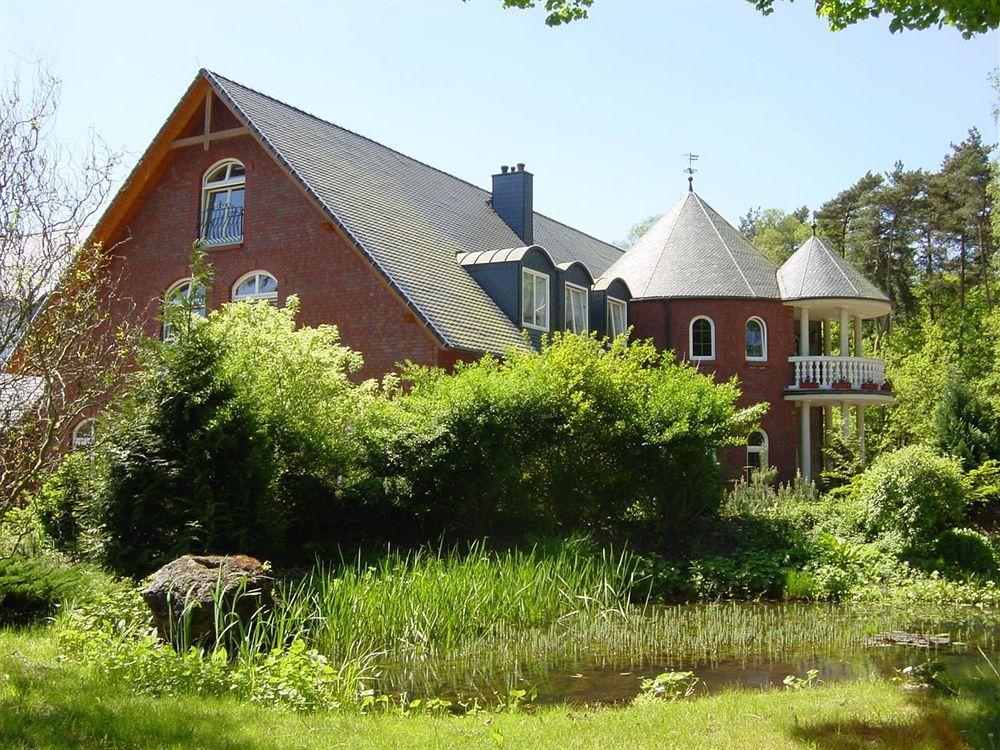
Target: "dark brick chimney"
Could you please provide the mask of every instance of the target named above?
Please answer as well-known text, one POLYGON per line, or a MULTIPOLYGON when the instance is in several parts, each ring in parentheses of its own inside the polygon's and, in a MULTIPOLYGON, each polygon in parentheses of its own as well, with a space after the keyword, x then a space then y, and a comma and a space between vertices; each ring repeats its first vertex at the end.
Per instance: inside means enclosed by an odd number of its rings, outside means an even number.
POLYGON ((514 167, 502 166, 500 173, 492 175, 492 205, 494 210, 517 235, 525 245, 533 245, 533 175, 526 171, 524 163, 519 163, 514 167))

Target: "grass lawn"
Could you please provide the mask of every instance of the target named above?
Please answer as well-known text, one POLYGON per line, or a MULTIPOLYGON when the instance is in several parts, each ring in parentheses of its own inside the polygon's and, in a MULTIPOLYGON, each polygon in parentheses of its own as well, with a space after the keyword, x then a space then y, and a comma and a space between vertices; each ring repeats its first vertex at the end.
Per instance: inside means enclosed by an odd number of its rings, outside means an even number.
POLYGON ((754 748, 948 748, 969 747, 1000 748, 1000 679, 983 677, 958 687, 958 695, 944 699, 909 695, 894 683, 874 681, 834 684, 796 691, 730 692, 685 702, 603 709, 556 707, 512 713, 471 716, 403 716, 393 713, 361 715, 352 712, 299 715, 224 699, 190 696, 167 698, 136 697, 125 688, 58 661, 54 642, 44 628, 0 632, 0 747, 220 748, 586 748, 754 748))

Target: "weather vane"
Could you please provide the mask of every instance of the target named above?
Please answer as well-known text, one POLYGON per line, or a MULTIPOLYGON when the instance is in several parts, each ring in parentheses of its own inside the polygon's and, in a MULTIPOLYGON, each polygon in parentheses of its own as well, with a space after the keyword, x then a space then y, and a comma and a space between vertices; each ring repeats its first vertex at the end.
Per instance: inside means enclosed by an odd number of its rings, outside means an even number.
POLYGON ((682 155, 688 159, 688 167, 683 171, 688 174, 689 192, 693 192, 693 175, 698 171, 693 166, 694 162, 699 159, 699 155, 690 152, 682 155))

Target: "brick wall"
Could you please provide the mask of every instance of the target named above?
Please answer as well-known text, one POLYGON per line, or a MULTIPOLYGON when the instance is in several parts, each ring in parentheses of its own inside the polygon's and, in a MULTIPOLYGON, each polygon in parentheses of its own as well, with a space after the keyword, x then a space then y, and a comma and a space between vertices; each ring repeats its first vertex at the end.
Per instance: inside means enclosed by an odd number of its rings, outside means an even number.
MULTIPOLYGON (((713 374, 718 381, 725 381, 734 375, 738 377, 743 394, 739 402, 740 407, 760 402, 770 403, 770 408, 760 424, 769 437, 769 461, 779 469, 779 479, 786 481, 794 477, 797 465, 797 411, 793 403, 783 400, 783 390, 791 383, 793 371, 787 357, 794 355, 794 311, 776 300, 729 299, 703 299, 643 300, 632 301, 629 313, 637 338, 652 338, 659 348, 672 348, 680 359, 688 358, 690 321, 696 316, 707 315, 715 323, 716 355, 715 360, 697 362, 699 369, 713 374), (744 334, 745 322, 754 315, 765 321, 767 329, 767 362, 748 362, 745 357, 744 334)), ((733 447, 726 450, 723 460, 729 477, 739 476, 745 463, 745 447, 733 447)))
MULTIPOLYGON (((211 310, 230 300, 234 282, 251 270, 266 270, 278 280, 280 304, 291 293, 301 298, 300 324, 336 323, 344 344, 363 353, 365 363, 360 377, 376 377, 392 370, 396 364, 408 359, 428 366, 462 357, 441 347, 412 312, 388 287, 372 266, 353 249, 249 135, 213 142, 207 151, 198 145, 175 150, 163 175, 128 224, 131 238, 119 248, 125 264, 123 286, 139 305, 162 296, 174 282, 189 275, 188 258, 197 235, 203 173, 216 161, 235 157, 246 166, 246 208, 243 244, 209 249, 209 259, 216 273, 207 304, 211 310)), ((150 335, 157 334, 156 305, 146 319, 150 335)), ((217 116, 219 126, 233 127, 222 115, 217 116)))

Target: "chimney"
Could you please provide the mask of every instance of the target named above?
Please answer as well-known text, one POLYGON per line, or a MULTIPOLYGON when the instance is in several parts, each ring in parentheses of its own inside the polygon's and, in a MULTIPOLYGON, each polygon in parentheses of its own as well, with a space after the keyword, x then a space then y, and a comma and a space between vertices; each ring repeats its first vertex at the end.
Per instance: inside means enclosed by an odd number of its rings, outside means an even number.
POLYGON ((526 171, 524 163, 519 163, 514 167, 502 166, 500 173, 492 175, 492 208, 517 235, 525 245, 533 245, 533 175, 526 171))

